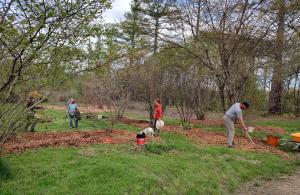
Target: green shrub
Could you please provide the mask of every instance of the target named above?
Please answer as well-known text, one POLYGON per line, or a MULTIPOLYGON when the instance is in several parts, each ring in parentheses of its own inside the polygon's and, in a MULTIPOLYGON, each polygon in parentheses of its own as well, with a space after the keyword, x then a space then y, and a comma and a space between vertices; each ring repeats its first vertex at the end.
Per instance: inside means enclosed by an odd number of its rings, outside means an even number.
POLYGON ((16 132, 21 131, 25 129, 28 122, 27 112, 25 107, 21 104, 4 103, 0 103, 0 154, 1 152, 2 146, 7 139, 8 138, 16 132))

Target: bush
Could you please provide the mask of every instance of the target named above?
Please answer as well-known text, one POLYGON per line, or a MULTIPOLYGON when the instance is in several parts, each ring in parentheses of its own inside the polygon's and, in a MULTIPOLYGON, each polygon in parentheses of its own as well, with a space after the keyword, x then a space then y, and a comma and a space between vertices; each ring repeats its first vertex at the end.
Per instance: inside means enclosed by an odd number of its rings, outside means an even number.
POLYGON ((28 117, 26 109, 22 104, 4 103, 0 103, 0 154, 1 152, 2 146, 7 139, 8 138, 14 133, 20 131, 25 130, 28 123, 28 117))

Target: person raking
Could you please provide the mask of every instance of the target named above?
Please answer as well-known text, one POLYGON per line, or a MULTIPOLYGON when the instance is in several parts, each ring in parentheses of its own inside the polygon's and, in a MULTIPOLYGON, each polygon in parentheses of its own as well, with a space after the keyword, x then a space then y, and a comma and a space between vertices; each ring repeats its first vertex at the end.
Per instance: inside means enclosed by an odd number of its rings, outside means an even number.
POLYGON ((244 131, 248 131, 247 126, 246 128, 245 122, 243 118, 242 110, 248 109, 250 105, 249 102, 245 102, 247 101, 240 103, 236 103, 231 106, 225 113, 224 117, 224 125, 226 129, 228 140, 228 147, 234 147, 235 143, 234 144, 235 130, 234 124, 238 122, 240 123, 244 131))

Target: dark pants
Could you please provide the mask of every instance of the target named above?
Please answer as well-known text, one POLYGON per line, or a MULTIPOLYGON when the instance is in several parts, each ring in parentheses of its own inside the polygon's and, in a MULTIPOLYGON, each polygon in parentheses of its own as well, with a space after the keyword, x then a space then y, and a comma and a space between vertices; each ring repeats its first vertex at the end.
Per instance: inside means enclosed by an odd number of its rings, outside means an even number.
POLYGON ((31 132, 34 132, 35 130, 36 123, 32 123, 30 129, 31 132))
POLYGON ((156 136, 158 136, 160 132, 161 131, 157 128, 156 127, 157 120, 160 120, 158 119, 153 119, 153 127, 155 135, 156 136))
POLYGON ((73 124, 73 120, 75 124, 75 129, 76 128, 78 128, 78 122, 77 118, 73 115, 69 115, 69 124, 70 128, 73 128, 74 127, 73 124))
POLYGON ((36 117, 35 118, 35 113, 31 111, 27 114, 27 123, 25 129, 28 130, 28 129, 32 132, 36 131, 35 130, 35 127, 38 121, 36 117))

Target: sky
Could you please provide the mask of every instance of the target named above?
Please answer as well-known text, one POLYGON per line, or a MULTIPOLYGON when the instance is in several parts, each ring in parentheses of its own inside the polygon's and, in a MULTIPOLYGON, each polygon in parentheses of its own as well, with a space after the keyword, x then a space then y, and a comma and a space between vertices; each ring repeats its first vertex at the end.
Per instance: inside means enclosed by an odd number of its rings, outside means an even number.
POLYGON ((130 10, 130 4, 131 0, 114 0, 112 4, 112 9, 105 11, 103 15, 105 22, 110 23, 115 23, 124 19, 124 13, 130 10))

